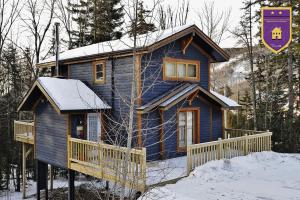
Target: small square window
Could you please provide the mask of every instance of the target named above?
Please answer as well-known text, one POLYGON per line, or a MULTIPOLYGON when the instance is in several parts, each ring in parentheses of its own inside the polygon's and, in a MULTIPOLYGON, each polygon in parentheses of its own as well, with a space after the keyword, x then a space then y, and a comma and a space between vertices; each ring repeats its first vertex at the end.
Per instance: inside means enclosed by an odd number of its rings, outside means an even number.
POLYGON ((96 83, 99 82, 97 83, 101 82, 104 82, 105 78, 105 67, 104 63, 97 63, 95 64, 94 65, 94 79, 96 83))

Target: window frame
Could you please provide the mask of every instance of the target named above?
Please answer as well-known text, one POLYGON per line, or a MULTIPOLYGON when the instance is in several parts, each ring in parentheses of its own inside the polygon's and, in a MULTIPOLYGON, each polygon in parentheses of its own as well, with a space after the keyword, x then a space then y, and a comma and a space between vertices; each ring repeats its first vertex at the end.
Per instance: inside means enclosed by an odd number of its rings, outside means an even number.
MULTIPOLYGON (((179 126, 179 113, 184 112, 185 114, 186 119, 185 119, 187 122, 187 117, 186 112, 193 112, 195 117, 193 120, 193 132, 192 139, 194 143, 195 144, 200 143, 200 108, 198 107, 190 107, 186 108, 182 108, 178 110, 176 115, 177 119, 176 121, 177 133, 176 144, 177 142, 176 151, 179 153, 188 151, 187 150, 187 143, 186 146, 184 147, 179 147, 179 137, 180 133, 179 126)), ((187 142, 187 136, 185 133, 185 141, 187 142)), ((187 126, 186 125, 186 130, 187 128, 187 126)), ((184 131, 186 131, 187 134, 187 130, 184 131)))
POLYGON ((174 81, 195 81, 199 82, 200 80, 200 61, 198 60, 179 59, 175 58, 165 57, 164 59, 163 57, 163 80, 174 81), (167 76, 166 73, 167 75, 166 71, 167 67, 166 68, 167 63, 174 63, 175 65, 176 76, 167 76), (191 65, 195 65, 196 67, 196 77, 189 77, 188 74, 188 68, 189 64, 191 65), (178 69, 177 65, 179 64, 184 64, 185 66, 185 77, 179 77, 178 74, 178 69))
POLYGON ((93 64, 93 82, 96 84, 104 84, 106 80, 106 62, 102 60, 103 61, 94 61, 93 64), (103 68, 103 80, 101 80, 97 79, 97 65, 100 65, 98 64, 102 64, 103 68))

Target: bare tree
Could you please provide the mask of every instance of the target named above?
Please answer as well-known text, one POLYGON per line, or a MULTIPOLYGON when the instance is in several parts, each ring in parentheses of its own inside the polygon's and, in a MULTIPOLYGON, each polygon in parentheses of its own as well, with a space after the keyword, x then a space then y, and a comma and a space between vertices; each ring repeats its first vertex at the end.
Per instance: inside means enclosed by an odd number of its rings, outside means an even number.
MULTIPOLYGON (((28 0, 26 4, 29 14, 28 16, 21 16, 24 23, 27 29, 29 30, 32 35, 34 40, 35 58, 35 63, 39 63, 41 56, 42 47, 46 37, 47 33, 48 32, 53 20, 56 0, 48 0, 50 1, 43 0, 43 2, 41 2, 37 0, 28 0)), ((36 76, 38 75, 37 73, 36 76)))
POLYGON ((189 0, 185 1, 187 0, 180 1, 178 0, 177 3, 177 8, 173 9, 171 5, 169 5, 165 8, 161 5, 159 5, 158 12, 158 20, 159 28, 163 30, 165 29, 172 28, 179 26, 185 25, 187 23, 188 15, 190 12, 190 2, 189 0))
POLYGON ((0 59, 2 54, 4 45, 7 39, 12 27, 19 15, 20 9, 20 0, 1 0, 0 3, 0 59))
POLYGON ((215 6, 215 2, 213 1, 210 2, 204 1, 203 7, 197 13, 199 19, 199 23, 201 30, 205 32, 210 38, 218 44, 220 44, 220 42, 225 38, 223 38, 227 31, 228 33, 229 31, 229 26, 231 13, 231 9, 220 12, 218 12, 215 6))
POLYGON ((251 87, 252 91, 253 105, 253 116, 254 130, 258 129, 257 128, 257 123, 256 102, 256 83, 254 71, 254 62, 253 49, 253 45, 252 38, 253 40, 252 30, 253 32, 252 22, 253 18, 252 13, 252 5, 251 0, 246 2, 245 3, 245 14, 240 22, 240 25, 232 32, 235 37, 237 38, 239 43, 243 45, 247 48, 247 54, 250 66, 251 87))
POLYGON ((61 21, 63 26, 67 33, 68 40, 67 41, 68 45, 68 49, 72 49, 72 37, 71 30, 72 32, 71 19, 71 14, 69 9, 70 1, 71 0, 67 0, 67 4, 66 5, 66 1, 62 0, 57 0, 58 13, 57 11, 56 13, 56 17, 61 21))

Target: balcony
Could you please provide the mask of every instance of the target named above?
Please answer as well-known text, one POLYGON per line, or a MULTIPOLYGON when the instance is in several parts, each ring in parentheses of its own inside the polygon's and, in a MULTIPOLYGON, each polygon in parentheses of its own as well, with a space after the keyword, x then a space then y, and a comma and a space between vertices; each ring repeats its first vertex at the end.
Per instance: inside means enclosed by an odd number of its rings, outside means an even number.
POLYGON ((32 121, 26 120, 28 121, 23 120, 25 121, 14 121, 14 137, 15 141, 16 141, 29 144, 34 144, 34 134, 35 136, 34 122, 32 121))

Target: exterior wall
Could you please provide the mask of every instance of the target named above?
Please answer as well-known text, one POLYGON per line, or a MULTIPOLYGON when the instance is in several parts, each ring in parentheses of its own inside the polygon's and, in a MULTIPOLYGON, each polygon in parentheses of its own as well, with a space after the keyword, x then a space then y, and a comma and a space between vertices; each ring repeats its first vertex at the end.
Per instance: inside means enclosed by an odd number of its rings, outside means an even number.
POLYGON ((143 90, 142 100, 143 104, 145 104, 150 101, 156 97, 161 95, 167 91, 173 88, 177 85, 183 83, 182 81, 163 81, 163 57, 169 57, 183 59, 196 60, 200 60, 200 82, 190 82, 193 83, 197 83, 204 88, 208 90, 209 82, 209 67, 208 58, 200 53, 198 49, 196 49, 193 45, 189 45, 187 49, 185 54, 182 54, 180 40, 175 42, 167 45, 155 51, 151 54, 143 56, 142 61, 142 68, 143 72, 141 73, 143 85, 142 91, 143 90))
MULTIPOLYGON (((203 101, 196 97, 190 106, 186 101, 180 102, 172 107, 168 110, 163 112, 164 122, 163 130, 164 136, 164 154, 165 158, 171 158, 184 155, 186 154, 183 152, 177 152, 177 114, 180 109, 184 108, 193 107, 200 108, 200 131, 196 134, 200 135, 200 143, 207 142, 211 141, 211 133, 212 135, 212 140, 217 140, 217 138, 222 137, 222 112, 219 107, 213 106, 209 102, 203 101), (212 123, 210 117, 211 111, 210 113, 211 106, 212 108, 212 123), (211 122, 212 124, 212 134, 211 131, 211 122)), ((160 159, 160 143, 157 141, 160 141, 160 132, 159 128, 160 122, 160 115, 158 110, 154 110, 149 114, 143 114, 143 142, 144 146, 147 146, 147 160, 156 160, 160 159)))
POLYGON ((106 64, 106 71, 105 69, 106 75, 106 79, 105 84, 94 84, 93 81, 93 67, 91 62, 78 64, 74 64, 69 66, 69 78, 72 79, 77 79, 82 81, 86 83, 90 87, 102 98, 109 104, 111 105, 111 61, 107 61, 106 64))
MULTIPOLYGON (((104 84, 93 84, 93 67, 92 62, 70 65, 69 74, 69 78, 73 79, 77 79, 83 81, 89 85, 89 87, 112 107, 111 112, 113 119, 121 123, 124 118, 128 115, 129 109, 128 104, 130 101, 130 94, 133 66, 133 61, 132 57, 124 57, 111 59, 106 60, 106 80, 104 84)), ((121 134, 117 134, 122 136, 122 132, 120 131, 121 134)), ((113 134, 108 132, 107 134, 113 134)), ((113 137, 119 137, 114 135, 113 137)))
POLYGON ((67 115, 59 115, 48 102, 41 102, 37 105, 35 113, 36 115, 35 121, 36 127, 36 158, 39 160, 52 165, 64 168, 67 168, 67 115))

